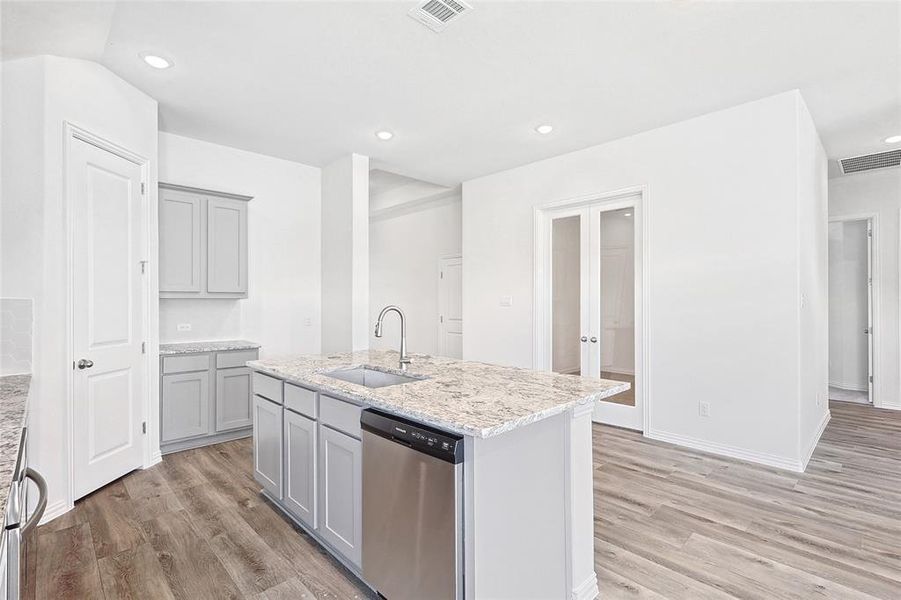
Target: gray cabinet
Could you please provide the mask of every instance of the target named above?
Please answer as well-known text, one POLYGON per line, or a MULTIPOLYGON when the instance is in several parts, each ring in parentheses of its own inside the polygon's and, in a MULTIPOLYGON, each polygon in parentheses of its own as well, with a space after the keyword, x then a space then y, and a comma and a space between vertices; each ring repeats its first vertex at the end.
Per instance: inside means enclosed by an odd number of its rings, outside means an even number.
POLYGON ((362 545, 362 485, 361 441, 325 426, 319 426, 319 532, 323 539, 355 565, 360 566, 362 545))
POLYGON ((314 420, 289 410, 284 410, 284 506, 296 517, 311 528, 316 529, 316 485, 317 425, 314 420))
POLYGON ((250 426, 252 422, 251 405, 251 370, 245 367, 218 369, 216 375, 216 431, 220 432, 250 426))
POLYGON ((278 500, 282 500, 282 467, 283 463, 282 442, 283 430, 281 405, 275 403, 260 396, 255 395, 253 399, 253 431, 254 477, 272 497, 278 500))
POLYGON ((196 294, 201 291, 201 222, 202 200, 198 195, 162 188, 159 195, 159 247, 160 251, 159 284, 160 292, 182 292, 196 294))
POLYGON ((163 375, 161 387, 161 443, 205 434, 209 431, 210 399, 208 371, 163 375))
POLYGON ((247 229, 248 225, 248 202, 251 197, 161 183, 159 197, 159 266, 160 296, 164 298, 246 298, 248 289, 247 229))
POLYGON ((258 349, 242 349, 167 355, 161 356, 160 405, 160 449, 163 454, 245 437, 252 433, 252 371, 244 366, 246 362, 258 358, 258 349))

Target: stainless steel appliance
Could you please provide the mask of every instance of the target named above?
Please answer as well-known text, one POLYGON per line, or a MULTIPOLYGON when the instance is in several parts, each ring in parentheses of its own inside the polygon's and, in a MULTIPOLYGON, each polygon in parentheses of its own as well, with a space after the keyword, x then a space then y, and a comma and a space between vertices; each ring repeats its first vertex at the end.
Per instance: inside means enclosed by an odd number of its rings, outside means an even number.
POLYGON ((444 432, 407 420, 373 410, 364 410, 361 419, 362 433, 363 523, 362 566, 364 579, 388 600, 454 600, 463 597, 462 505, 463 437, 444 432))
POLYGON ((28 467, 26 453, 27 429, 23 428, 12 482, 9 490, 3 531, 2 558, 3 571, 0 576, 0 600, 19 600, 26 570, 26 556, 25 547, 30 535, 44 514, 47 500, 47 487, 44 478, 36 471, 28 467), (35 510, 29 518, 27 514, 28 480, 37 486, 39 495, 35 510))

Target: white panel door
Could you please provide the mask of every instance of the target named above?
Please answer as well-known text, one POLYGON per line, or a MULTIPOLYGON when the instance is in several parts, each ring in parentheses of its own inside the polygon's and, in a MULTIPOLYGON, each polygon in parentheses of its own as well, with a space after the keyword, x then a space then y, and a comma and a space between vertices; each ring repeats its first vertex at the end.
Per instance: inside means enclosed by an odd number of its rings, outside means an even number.
POLYGON ((455 358, 462 358, 462 343, 463 329, 462 306, 462 273, 463 263, 461 257, 441 258, 439 268, 439 355, 455 358))
POLYGON ((74 139, 68 167, 71 173, 70 188, 74 203, 74 265, 73 278, 74 338, 73 343, 75 367, 74 384, 74 491, 77 499, 142 465, 142 398, 146 388, 145 358, 142 354, 144 299, 141 265, 144 243, 144 213, 141 186, 142 170, 139 165, 82 141, 74 139))

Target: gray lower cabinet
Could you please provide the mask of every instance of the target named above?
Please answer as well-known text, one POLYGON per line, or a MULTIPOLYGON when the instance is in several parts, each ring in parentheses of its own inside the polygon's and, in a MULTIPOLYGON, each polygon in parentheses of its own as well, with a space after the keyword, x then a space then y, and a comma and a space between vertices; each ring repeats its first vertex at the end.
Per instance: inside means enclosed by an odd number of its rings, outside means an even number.
POLYGON ((282 476, 283 456, 282 441, 283 431, 282 406, 255 394, 253 400, 253 441, 254 477, 272 497, 278 500, 282 500, 282 476))
POLYGON ((244 367, 220 369, 216 371, 216 432, 227 431, 252 425, 252 417, 250 400, 251 394, 251 369, 244 367))
POLYGON ((161 404, 161 443, 206 434, 209 430, 210 401, 209 378, 209 371, 201 371, 166 375, 162 375, 161 404))
POLYGON ((332 547, 357 566, 361 566, 362 540, 362 457, 360 440, 325 426, 320 426, 319 431, 319 533, 332 547))
POLYGON ((284 504, 287 510, 311 528, 316 529, 316 489, 317 423, 312 419, 286 409, 284 413, 284 504))

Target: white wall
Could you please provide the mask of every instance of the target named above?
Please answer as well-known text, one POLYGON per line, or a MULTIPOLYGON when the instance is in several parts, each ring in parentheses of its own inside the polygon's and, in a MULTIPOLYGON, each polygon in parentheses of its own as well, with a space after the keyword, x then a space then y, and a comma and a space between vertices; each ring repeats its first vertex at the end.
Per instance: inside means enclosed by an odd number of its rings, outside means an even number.
MULTIPOLYGON (((651 404, 648 434, 754 460, 791 467, 799 467, 800 305, 799 113, 805 110, 798 92, 792 91, 673 125, 463 183, 464 321, 464 358, 527 367, 532 366, 532 251, 533 207, 546 203, 644 185, 648 192, 645 205, 648 324, 648 386, 644 391, 651 404), (711 403, 711 417, 699 417, 698 402, 711 403), (499 306, 502 295, 514 297, 511 307, 499 306)), ((811 255, 825 255, 825 236, 822 249, 811 249, 811 255)))
POLYGON ((868 325, 868 226, 866 220, 829 223, 829 385, 845 389, 864 391, 868 390, 868 337, 864 332, 868 325))
POLYGON ((366 349, 369 342, 369 157, 353 154, 338 159, 322 169, 321 183, 322 211, 321 215, 322 307, 322 352, 327 353, 366 349))
MULTIPOLYGON (((67 343, 67 215, 65 210, 63 168, 64 124, 65 120, 149 159, 150 202, 156 204, 157 102, 98 64, 80 60, 47 56, 3 62, 2 219, 2 296, 34 297, 33 385, 29 410, 29 461, 46 477, 49 487, 48 516, 59 514, 67 508, 67 398, 72 356, 67 343)), ((158 410, 158 365, 152 360, 149 374, 151 414, 158 410)), ((150 304, 149 342, 151 354, 156 352, 158 318, 157 303, 150 304)), ((158 434, 150 429, 151 440, 158 439, 158 434)), ((145 461, 155 451, 152 447, 145 455, 145 461)))
POLYGON ((407 348, 410 353, 439 354, 438 325, 438 266, 440 258, 461 254, 461 196, 453 196, 406 210, 384 212, 370 220, 370 348, 395 350, 399 348, 400 330, 396 315, 388 315, 381 338, 375 338, 373 331, 379 311, 386 305, 395 304, 401 307, 407 319, 407 348))
POLYGON ((875 257, 878 294, 875 300, 878 322, 874 335, 874 405, 901 410, 901 352, 899 348, 899 313, 901 305, 899 294, 899 221, 901 217, 901 169, 886 169, 884 170, 829 179, 829 217, 836 217, 872 214, 876 215, 875 240, 875 257))
POLYGON ((160 342, 245 338, 262 344, 261 355, 266 356, 320 352, 321 281, 320 265, 320 170, 315 167, 167 133, 159 133, 159 179, 163 182, 251 196, 248 221, 248 298, 239 300, 217 299, 161 299, 160 304, 160 342), (178 323, 191 323, 190 332, 177 332, 178 323))

